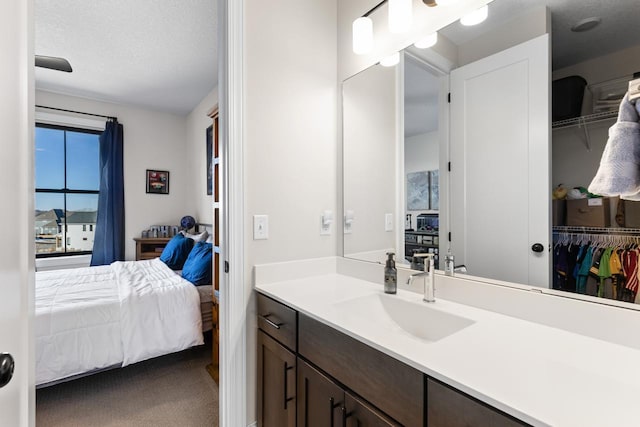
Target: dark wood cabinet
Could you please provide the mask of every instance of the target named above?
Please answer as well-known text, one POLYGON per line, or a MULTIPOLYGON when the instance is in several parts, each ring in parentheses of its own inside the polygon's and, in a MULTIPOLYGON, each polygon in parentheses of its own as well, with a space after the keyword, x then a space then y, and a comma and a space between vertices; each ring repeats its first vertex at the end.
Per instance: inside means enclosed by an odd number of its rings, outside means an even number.
POLYGON ((400 426, 370 405, 346 391, 331 379, 304 361, 298 358, 298 401, 297 410, 299 427, 390 427, 400 426))
POLYGON ((401 425, 387 417, 365 402, 345 391, 345 403, 346 409, 345 413, 346 421, 346 427, 400 427, 401 425))
POLYGON ((487 426, 496 427, 519 427, 528 425, 466 395, 454 389, 431 378, 427 378, 427 418, 429 427, 483 427, 487 426))
POLYGON ((298 367, 297 384, 299 397, 297 406, 299 427, 320 427, 341 426, 343 423, 337 423, 341 416, 341 409, 344 405, 344 390, 327 377, 300 359, 298 359, 298 367))
POLYGON ((258 388, 259 392, 258 401, 258 425, 264 427, 296 427, 296 356, 262 331, 258 331, 258 388))
POLYGON ((424 374, 417 370, 333 328, 299 312, 298 321, 299 336, 298 341, 298 353, 305 358, 380 410, 406 426, 425 426, 424 407, 424 374))

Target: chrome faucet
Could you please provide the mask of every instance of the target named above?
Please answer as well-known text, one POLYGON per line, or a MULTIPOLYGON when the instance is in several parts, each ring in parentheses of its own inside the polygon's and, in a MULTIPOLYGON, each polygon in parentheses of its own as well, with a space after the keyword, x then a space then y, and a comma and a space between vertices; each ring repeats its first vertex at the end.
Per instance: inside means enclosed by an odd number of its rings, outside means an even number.
POLYGON ((435 268, 434 265, 434 254, 416 254, 427 258, 424 263, 424 271, 420 273, 417 273, 410 275, 407 281, 407 285, 410 285, 414 277, 422 277, 424 285, 424 292, 423 301, 431 303, 435 301, 435 296, 434 273, 435 268))

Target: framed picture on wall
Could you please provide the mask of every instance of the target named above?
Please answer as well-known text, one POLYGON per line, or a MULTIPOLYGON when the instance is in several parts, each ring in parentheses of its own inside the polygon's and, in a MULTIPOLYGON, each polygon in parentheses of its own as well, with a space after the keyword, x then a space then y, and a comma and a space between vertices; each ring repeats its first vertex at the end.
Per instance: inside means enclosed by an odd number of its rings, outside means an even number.
POLYGON ((146 170, 146 193, 159 194, 169 194, 169 171, 150 170, 146 170))
POLYGON ((213 161, 212 163, 213 155, 213 125, 206 128, 206 159, 207 181, 207 195, 212 195, 213 183, 213 161))
POLYGON ((418 172, 407 173, 407 210, 425 210, 429 209, 429 175, 428 171, 422 171, 418 172))

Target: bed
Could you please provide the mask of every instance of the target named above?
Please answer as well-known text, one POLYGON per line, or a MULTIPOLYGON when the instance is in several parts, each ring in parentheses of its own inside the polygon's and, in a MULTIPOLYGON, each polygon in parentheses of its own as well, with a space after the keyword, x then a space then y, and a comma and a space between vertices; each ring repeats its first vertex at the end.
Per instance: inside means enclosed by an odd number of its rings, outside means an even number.
POLYGON ((115 367, 120 367, 161 355, 182 350, 203 343, 203 330, 211 329, 212 286, 194 286, 157 258, 152 260, 116 262, 112 265, 63 270, 36 272, 35 313, 36 358, 36 385, 41 387, 88 373, 115 367))

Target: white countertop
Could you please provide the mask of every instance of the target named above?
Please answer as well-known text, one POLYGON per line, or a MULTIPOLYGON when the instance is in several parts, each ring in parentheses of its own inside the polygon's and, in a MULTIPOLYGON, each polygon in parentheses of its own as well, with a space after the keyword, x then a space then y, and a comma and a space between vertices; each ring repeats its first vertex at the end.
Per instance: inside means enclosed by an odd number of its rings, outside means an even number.
MULTIPOLYGON (((383 293, 381 285, 340 274, 325 274, 310 277, 256 285, 257 290, 311 317, 335 328, 419 370, 526 422, 541 426, 640 426, 640 351, 630 348, 543 325, 440 299, 436 291, 436 302, 429 307, 475 321, 472 325, 436 341, 430 342, 419 339, 401 329, 391 321, 379 318, 365 321, 344 315, 350 299, 383 293)), ((398 289, 398 294, 392 297, 422 303, 422 295, 398 289)))

